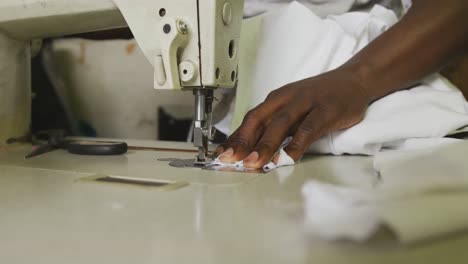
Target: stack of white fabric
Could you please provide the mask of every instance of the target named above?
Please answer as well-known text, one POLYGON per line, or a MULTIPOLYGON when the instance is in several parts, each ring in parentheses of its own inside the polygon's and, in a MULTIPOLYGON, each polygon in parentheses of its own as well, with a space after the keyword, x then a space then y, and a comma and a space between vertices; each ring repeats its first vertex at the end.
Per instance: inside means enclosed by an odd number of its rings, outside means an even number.
MULTIPOLYGON (((294 2, 285 9, 248 20, 244 25, 241 42, 239 82, 234 113, 226 118, 217 125, 218 129, 227 134, 239 125, 246 112, 262 102, 270 92, 287 84, 329 71, 341 65, 390 27, 397 22, 397 18, 393 12, 380 6, 375 6, 370 13, 356 12, 322 19, 300 4, 294 2)), ((323 137, 310 147, 310 152, 339 155, 346 154, 356 154, 373 155, 384 149, 397 149, 409 139, 424 138, 440 138, 461 127, 468 125, 468 104, 460 91, 444 78, 436 74, 427 78, 414 88, 394 93, 375 102, 370 106, 363 121, 359 124, 349 129, 332 133, 323 137)))
MULTIPOLYGON (((435 74, 427 78, 414 88, 392 94, 373 103, 369 108, 363 121, 354 127, 327 135, 312 145, 309 151, 314 153, 375 155, 374 171, 380 175, 379 184, 365 188, 354 186, 337 186, 314 181, 307 183, 303 189, 307 230, 329 240, 344 239, 366 241, 383 225, 390 227, 402 242, 411 242, 468 228, 468 211, 464 205, 468 198, 468 194, 460 191, 468 190, 468 168, 462 160, 462 152, 468 150, 468 144, 443 137, 453 131, 468 124, 468 104, 459 90, 441 76, 435 74)), ((228 124, 234 122, 233 128, 237 127, 247 111, 262 102, 269 92, 286 84, 332 70, 345 62, 371 41, 397 22, 396 16, 385 8, 377 6, 369 13, 349 13, 322 19, 300 4, 294 3, 283 10, 252 19, 245 23, 243 32, 240 68, 240 78, 235 112, 232 119, 226 118, 219 128, 229 133, 228 124)), ((359 177, 359 171, 348 171, 349 182, 359 177)), ((285 159, 277 166, 292 165, 291 159, 285 159)))

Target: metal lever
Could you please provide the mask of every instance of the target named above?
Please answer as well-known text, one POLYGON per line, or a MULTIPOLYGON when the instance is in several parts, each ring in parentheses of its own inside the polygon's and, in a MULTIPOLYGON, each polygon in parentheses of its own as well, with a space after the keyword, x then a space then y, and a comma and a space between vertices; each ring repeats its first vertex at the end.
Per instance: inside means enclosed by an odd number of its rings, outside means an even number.
POLYGON ((160 21, 159 28, 164 34, 160 34, 161 38, 160 42, 161 48, 161 55, 155 57, 155 80, 161 88, 170 89, 181 89, 181 80, 179 71, 178 52, 186 46, 189 40, 189 30, 187 24, 182 21, 171 18, 167 18, 160 21))

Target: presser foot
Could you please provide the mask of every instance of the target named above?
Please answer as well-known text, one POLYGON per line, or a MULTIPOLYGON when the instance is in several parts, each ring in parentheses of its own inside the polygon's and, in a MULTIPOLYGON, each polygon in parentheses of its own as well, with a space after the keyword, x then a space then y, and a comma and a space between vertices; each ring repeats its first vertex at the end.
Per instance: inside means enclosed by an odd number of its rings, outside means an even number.
POLYGON ((198 156, 195 157, 194 164, 205 164, 207 159, 207 153, 206 148, 202 147, 199 147, 198 150, 198 156))
POLYGON ((208 158, 203 161, 198 161, 197 158, 193 159, 175 159, 172 158, 168 159, 158 159, 158 161, 170 162, 169 163, 169 165, 173 167, 180 168, 193 168, 206 169, 211 167, 215 165, 212 164, 212 159, 208 158))
POLYGON ((268 173, 262 169, 254 169, 238 168, 230 166, 223 166, 219 164, 215 163, 211 163, 213 160, 209 159, 203 163, 196 163, 194 159, 158 159, 158 161, 169 162, 170 166, 178 168, 195 168, 208 171, 227 172, 247 173, 250 174, 263 174, 268 173))

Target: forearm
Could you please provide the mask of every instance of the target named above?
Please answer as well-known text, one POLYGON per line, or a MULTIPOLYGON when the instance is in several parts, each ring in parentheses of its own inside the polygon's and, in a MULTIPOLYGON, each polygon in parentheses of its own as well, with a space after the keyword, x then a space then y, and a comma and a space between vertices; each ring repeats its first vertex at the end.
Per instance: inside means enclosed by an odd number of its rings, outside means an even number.
POLYGON ((388 94, 408 87, 416 83, 426 76, 441 69, 444 65, 462 51, 468 42, 468 0, 449 0, 445 1, 435 0, 415 0, 413 6, 402 20, 370 44, 350 60, 343 67, 351 68, 359 79, 370 100, 375 100, 388 94))

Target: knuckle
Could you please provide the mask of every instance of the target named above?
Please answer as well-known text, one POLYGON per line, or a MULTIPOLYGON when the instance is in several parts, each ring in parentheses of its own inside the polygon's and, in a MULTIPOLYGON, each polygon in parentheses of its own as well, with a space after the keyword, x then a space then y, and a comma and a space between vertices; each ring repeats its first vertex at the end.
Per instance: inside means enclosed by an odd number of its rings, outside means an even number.
POLYGON ((225 145, 229 145, 231 141, 235 138, 239 136, 239 134, 237 131, 235 132, 230 136, 227 139, 221 146, 225 145))
POLYGON ((303 151, 301 150, 305 148, 305 146, 303 146, 303 144, 297 141, 292 141, 287 147, 288 150, 291 151, 295 152, 298 151, 303 151))
POLYGON ((225 143, 224 141, 224 143, 219 145, 217 148, 218 149, 222 149, 222 148, 226 149, 228 147, 229 143, 227 140, 225 143))
POLYGON ((262 116, 260 111, 257 106, 257 108, 250 110, 245 116, 242 123, 242 129, 251 129, 257 127, 258 129, 262 129, 264 128, 266 124, 266 120, 262 119, 262 116))
POLYGON ((268 152, 275 152, 276 150, 274 144, 275 146, 275 142, 270 141, 267 141, 259 143, 256 147, 257 150, 260 150, 268 152))
POLYGON ((249 111, 248 111, 244 119, 244 123, 248 123, 254 121, 256 121, 255 122, 259 120, 259 115, 260 117, 259 111, 257 109, 253 109, 249 111))
POLYGON ((232 139, 231 139, 229 143, 231 144, 229 145, 238 146, 247 146, 249 145, 249 141, 245 138, 243 137, 236 137, 232 139))
POLYGON ((336 119, 343 113, 339 108, 326 105, 322 104, 317 104, 316 106, 316 110, 320 113, 318 117, 321 123, 333 122, 336 119))
POLYGON ((274 90, 269 93, 266 98, 266 101, 269 100, 273 99, 279 96, 280 94, 280 90, 278 89, 276 90, 274 90))
POLYGON ((308 136, 309 135, 314 133, 315 131, 314 127, 310 124, 303 124, 298 128, 297 133, 299 134, 303 134, 308 136))
POLYGON ((326 115, 330 113, 331 111, 332 113, 332 111, 331 107, 326 104, 318 103, 316 103, 315 106, 316 110, 322 114, 320 115, 326 115))
POLYGON ((293 121, 293 117, 290 113, 286 112, 281 112, 283 113, 279 113, 276 117, 275 115, 274 119, 271 121, 275 123, 273 124, 280 125, 285 125, 289 124, 293 121))

